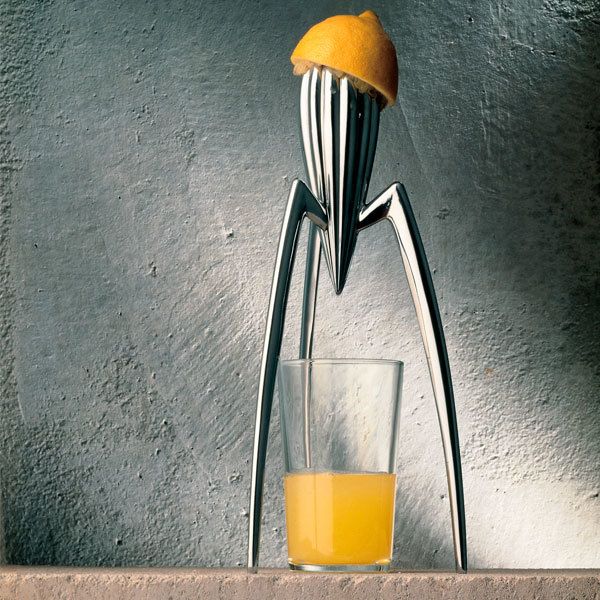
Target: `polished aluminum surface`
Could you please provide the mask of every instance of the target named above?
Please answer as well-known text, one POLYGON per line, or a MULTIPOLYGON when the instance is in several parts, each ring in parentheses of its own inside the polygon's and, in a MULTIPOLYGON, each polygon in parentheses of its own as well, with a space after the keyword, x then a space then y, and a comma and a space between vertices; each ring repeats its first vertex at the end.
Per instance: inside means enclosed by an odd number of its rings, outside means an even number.
MULTIPOLYGON (((248 559, 248 569, 255 570, 258 565, 259 542, 266 447, 277 366, 280 352, 289 285, 300 227, 305 216, 311 220, 308 244, 302 312, 300 358, 310 358, 312 353, 321 246, 324 252, 333 286, 337 294, 343 290, 359 231, 385 219, 391 222, 396 234, 415 307, 429 367, 440 425, 446 465, 457 571, 467 571, 466 527, 458 433, 451 376, 444 335, 431 275, 415 219, 404 186, 395 183, 367 206, 366 199, 378 134, 379 106, 374 98, 356 91, 346 78, 337 79, 328 69, 313 69, 303 76, 300 107, 303 150, 311 190, 297 180, 293 184, 285 214, 273 280, 261 367, 255 429, 251 490, 248 559)), ((310 441, 305 439, 305 452, 310 465, 310 441)))
POLYGON ((440 427, 446 467, 456 566, 457 571, 467 572, 467 541, 459 441, 453 389, 449 362, 441 318, 429 267, 417 224, 404 186, 396 182, 362 210, 359 216, 359 230, 364 229, 386 219, 391 222, 399 243, 404 267, 415 307, 428 364, 440 427))
MULTIPOLYGON (((318 280, 320 267, 321 247, 320 237, 316 225, 310 223, 307 244, 307 252, 303 293, 299 357, 303 359, 312 357, 318 286, 318 280)), ((309 399, 311 395, 309 371, 309 367, 306 367, 305 380, 304 403, 305 437, 304 442, 306 467, 312 466, 310 431, 309 425, 310 415, 309 399)))
POLYGON ((372 169, 377 141, 380 109, 376 99, 367 94, 358 92, 347 78, 338 79, 328 70, 313 69, 303 76, 300 110, 303 150, 311 189, 316 197, 324 204, 328 218, 327 230, 321 231, 321 240, 334 289, 339 295, 344 287, 356 243, 358 214, 365 201, 372 169))
POLYGON ((248 566, 254 570, 258 564, 259 541, 261 520, 265 462, 271 412, 278 361, 281 345, 290 280, 294 262, 299 231, 303 220, 307 217, 319 227, 326 227, 326 215, 324 209, 303 182, 295 180, 292 185, 287 205, 281 232, 272 284, 260 373, 253 453, 249 522, 248 566))

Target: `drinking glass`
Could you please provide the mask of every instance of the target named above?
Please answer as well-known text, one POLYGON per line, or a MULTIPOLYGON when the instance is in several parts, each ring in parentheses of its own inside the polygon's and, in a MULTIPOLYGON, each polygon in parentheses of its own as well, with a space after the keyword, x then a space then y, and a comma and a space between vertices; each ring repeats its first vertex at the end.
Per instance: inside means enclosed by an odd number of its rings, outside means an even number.
POLYGON ((395 472, 396 444, 402 382, 403 363, 390 360, 317 359, 281 360, 278 374, 280 406, 285 462, 284 492, 289 565, 293 569, 312 571, 381 571, 388 570, 392 555, 396 477, 395 472))

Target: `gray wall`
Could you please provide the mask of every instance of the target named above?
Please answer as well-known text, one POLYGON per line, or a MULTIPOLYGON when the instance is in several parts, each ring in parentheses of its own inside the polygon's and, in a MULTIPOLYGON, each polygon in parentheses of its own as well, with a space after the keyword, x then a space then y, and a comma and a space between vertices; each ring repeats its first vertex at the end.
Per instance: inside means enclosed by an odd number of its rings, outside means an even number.
MULTIPOLYGON (((303 175, 297 125, 298 83, 287 60, 294 44, 311 24, 332 14, 365 10, 359 2, 81 1, 33 2, 0 0, 0 104, 1 250, 0 254, 1 482, 6 561, 10 562, 93 565, 240 565, 245 557, 250 452, 261 338, 280 221, 291 179, 303 175)), ((436 2, 372 1, 398 49, 401 78, 398 105, 384 112, 372 186, 373 193, 399 178, 409 189, 434 273, 453 366, 463 450, 471 565, 478 567, 600 567, 600 254, 599 250, 600 16, 592 0, 436 2)), ((452 551, 442 452, 426 367, 408 291, 390 229, 382 225, 362 235, 345 293, 337 299, 328 284, 320 289, 317 354, 398 357, 407 363, 400 445, 396 553, 402 567, 451 567, 452 551)), ((285 564, 279 426, 275 418, 267 493, 264 564, 285 564)), ((286 356, 297 352, 299 277, 293 290, 286 356)))

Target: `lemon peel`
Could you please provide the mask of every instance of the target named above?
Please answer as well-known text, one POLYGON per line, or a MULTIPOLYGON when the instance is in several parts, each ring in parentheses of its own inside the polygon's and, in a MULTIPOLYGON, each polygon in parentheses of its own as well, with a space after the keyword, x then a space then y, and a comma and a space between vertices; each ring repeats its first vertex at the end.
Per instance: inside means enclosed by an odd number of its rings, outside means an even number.
POLYGON ((294 74, 301 75, 314 67, 326 67, 339 77, 346 75, 358 90, 381 98, 384 106, 394 105, 397 96, 398 76, 396 52, 393 44, 383 28, 376 14, 369 10, 357 15, 337 15, 324 20, 310 28, 298 43, 291 56, 291 61, 294 66, 294 74))

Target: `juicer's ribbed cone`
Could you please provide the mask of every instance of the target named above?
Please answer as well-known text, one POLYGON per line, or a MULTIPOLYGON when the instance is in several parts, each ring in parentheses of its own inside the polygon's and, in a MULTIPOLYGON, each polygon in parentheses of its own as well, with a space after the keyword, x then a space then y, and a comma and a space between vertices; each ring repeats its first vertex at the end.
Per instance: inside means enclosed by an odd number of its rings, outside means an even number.
POLYGON ((338 295, 344 289, 356 243, 359 210, 365 205, 378 136, 380 105, 371 95, 359 92, 346 76, 338 78, 327 68, 313 68, 303 76, 300 105, 303 153, 312 192, 322 202, 327 214, 327 227, 320 231, 324 254, 335 291, 338 295))

